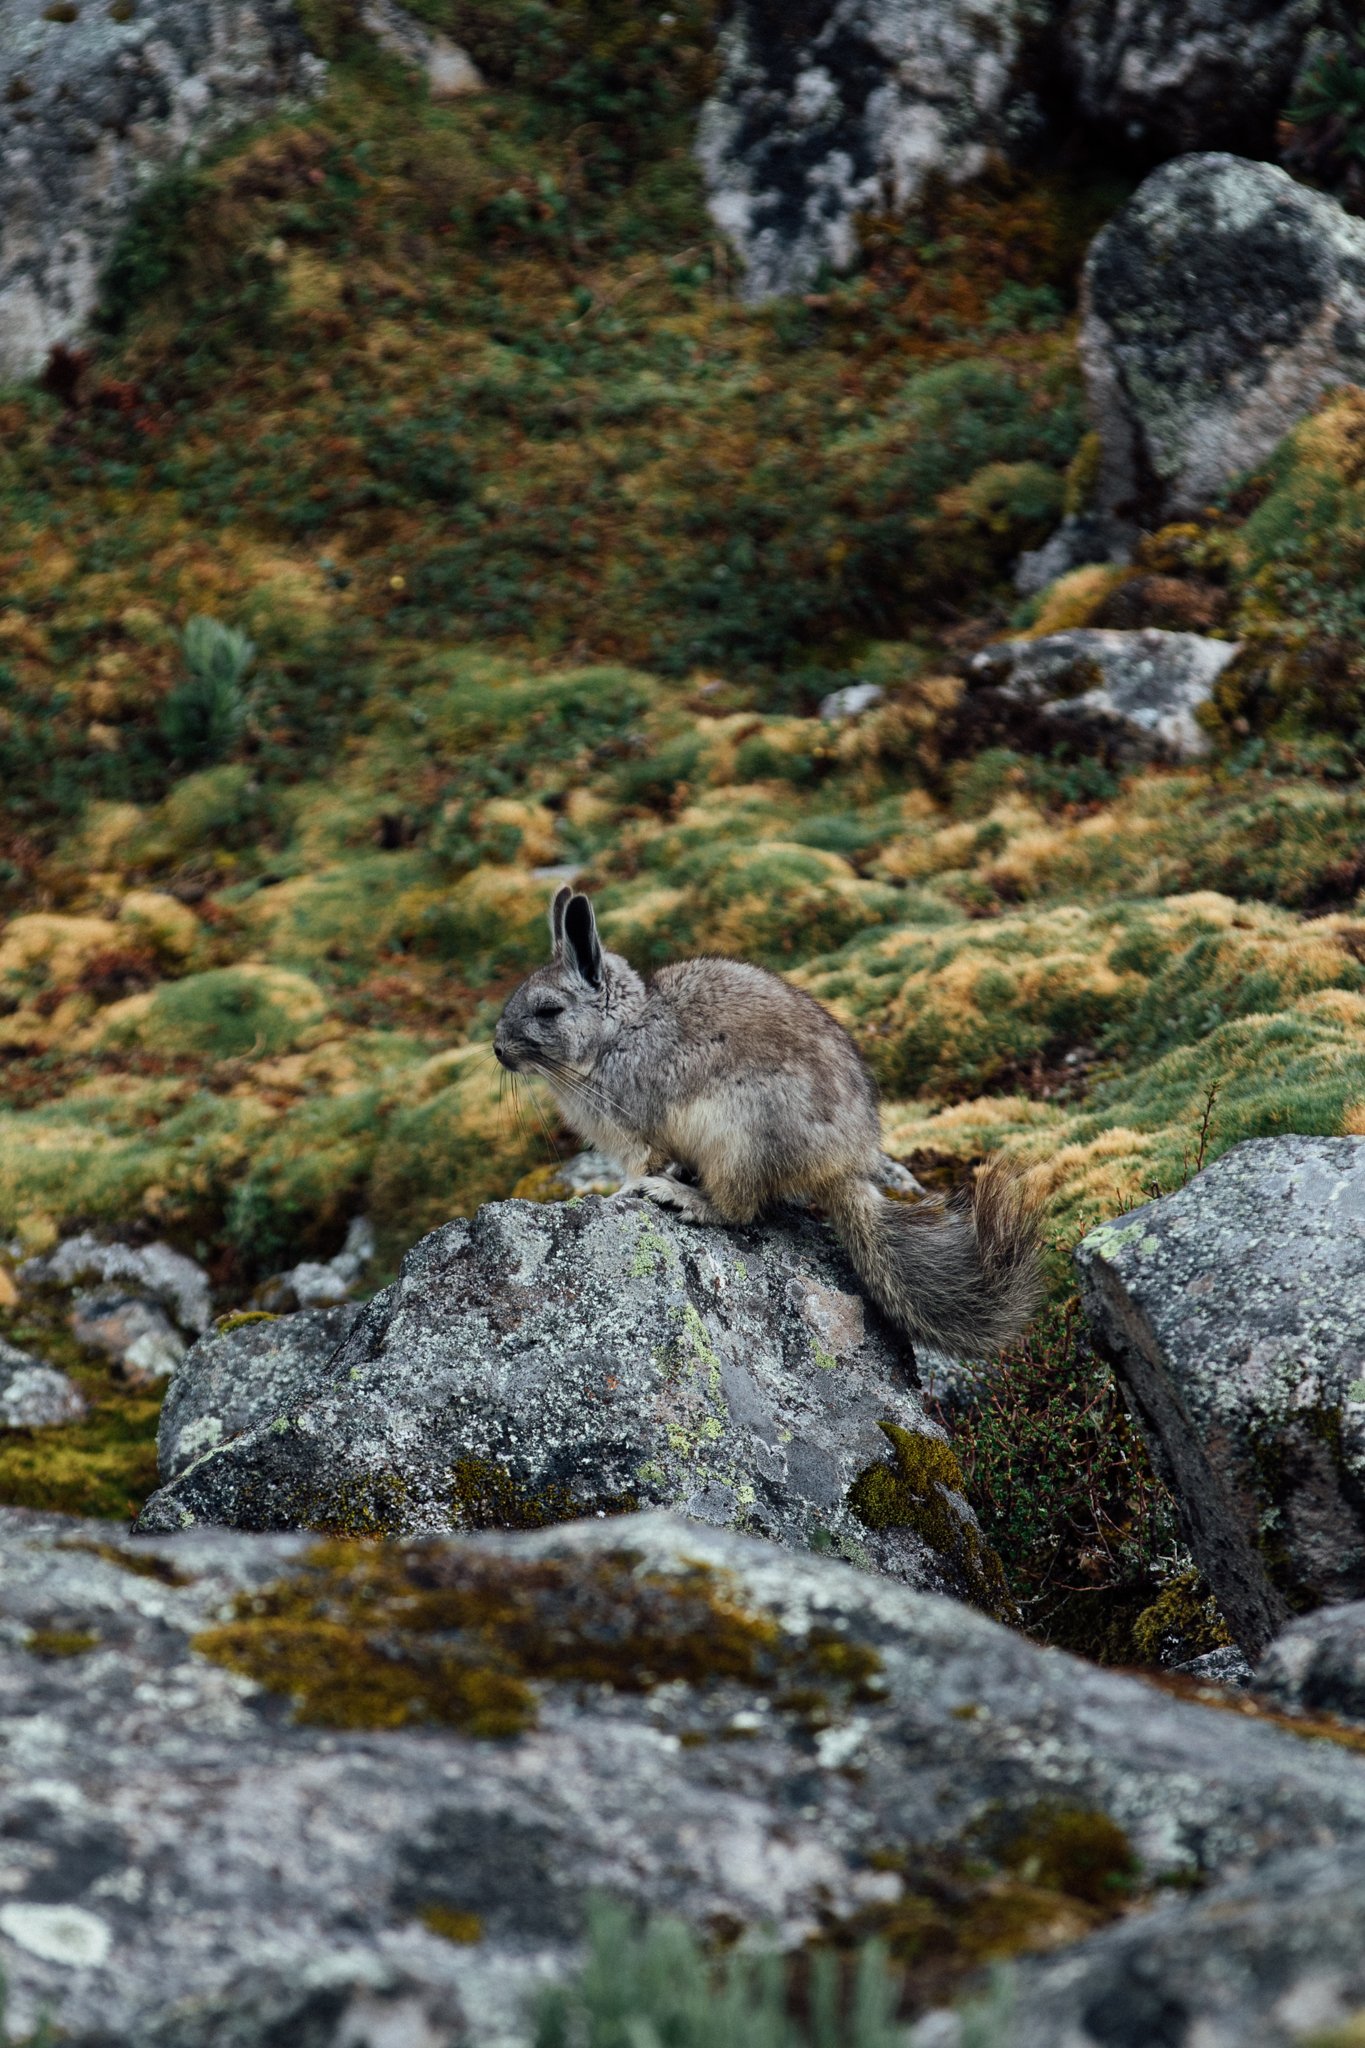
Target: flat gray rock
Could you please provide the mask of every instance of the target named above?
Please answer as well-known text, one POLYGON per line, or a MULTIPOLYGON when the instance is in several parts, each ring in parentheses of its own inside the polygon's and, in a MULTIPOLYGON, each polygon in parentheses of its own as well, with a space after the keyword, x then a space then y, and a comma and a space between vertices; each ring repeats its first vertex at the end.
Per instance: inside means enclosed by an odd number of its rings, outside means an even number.
POLYGON ((1239 1144, 1180 1191, 1091 1231, 1074 1253, 1083 1300, 1094 1333, 1116 1368, 1158 1464, 1175 1492, 1190 1543, 1241 1645, 1254 1659, 1295 1609, 1351 1600, 1365 1594, 1365 1139, 1284 1137, 1239 1144))
POLYGON ((127 10, 92 4, 57 9, 43 0, 3 0, 0 62, 0 382, 30 378, 42 370, 52 347, 78 341, 96 304, 100 271, 140 191, 157 171, 215 142, 234 128, 320 87, 326 67, 307 51, 294 0, 142 0, 127 10))
POLYGON ((942 1429, 924 1414, 910 1346, 867 1305, 827 1226, 796 1213, 746 1230, 700 1229, 645 1201, 586 1199, 565 1204, 495 1203, 422 1239, 332 1354, 310 1323, 293 1347, 292 1318, 239 1353, 272 1378, 251 1399, 259 1425, 210 1451, 203 1440, 212 1428, 239 1354, 201 1345, 179 1374, 162 1436, 163 1456, 178 1460, 188 1438, 205 1452, 147 1503, 139 1527, 158 1532, 206 1522, 258 1529, 318 1527, 417 1535, 462 1527, 525 1526, 655 1504, 798 1546, 826 1547, 925 1587, 974 1597, 995 1611, 1008 1606, 997 1564, 984 1547, 942 1429))
POLYGON ((56 1426, 83 1419, 88 1405, 79 1389, 67 1376, 20 1349, 0 1339, 0 1428, 35 1428, 56 1426))
POLYGON ((1272 165, 1215 153, 1183 157, 1155 172, 1097 238, 1086 261, 1081 354, 1091 412, 1103 442, 1096 510, 1148 526, 1197 511, 1236 477, 1263 462, 1287 432, 1334 386, 1365 380, 1365 223, 1272 165))
POLYGON ((321 1370, 353 1328, 362 1311, 358 1305, 344 1304, 281 1316, 261 1316, 222 1333, 210 1332, 197 1342, 169 1388, 161 1410, 158 1427, 158 1464, 162 1480, 172 1479, 200 1457, 230 1439, 277 1417, 313 1389, 321 1370))
POLYGON ((1211 745, 1195 714, 1209 702, 1219 676, 1239 652, 1239 644, 1189 633, 1147 629, 1133 631, 1086 628, 1041 637, 995 643, 973 658, 973 676, 998 687, 1005 698, 1041 712, 1061 730, 1092 737, 1130 764, 1153 760, 1183 762, 1202 758, 1211 745))
MULTIPOLYGON (((941 1858, 965 1855, 984 1886, 1032 1884, 1029 1845, 1061 1815, 1101 1817, 1128 1838, 1138 1887, 1256 1870, 1310 1842, 1329 1871, 1353 1872, 1365 1850, 1365 1765, 1357 1755, 1042 1649, 966 1607, 833 1562, 659 1514, 416 1546, 347 1546, 311 1563, 315 1539, 201 1530, 171 1539, 118 1539, 106 1527, 0 1509, 0 1963, 10 1984, 9 2030, 22 2038, 46 2009, 69 2048, 331 2048, 342 2040, 520 2048, 527 1992, 574 1965, 587 1897, 597 1892, 797 1949, 823 1929, 909 1901, 941 1858), (472 1711, 521 1702, 509 1726, 403 1722, 441 1676, 464 1671, 494 1688, 466 1695, 472 1711), (367 1708, 403 1725, 356 1726, 367 1708)), ((1183 1898, 1070 1954, 1071 1966, 1162 1930, 1217 1924, 1208 1900, 1183 1898)), ((1336 1962, 1344 1996, 1360 1964, 1358 1877, 1351 1912, 1313 1922, 1303 1955, 1336 1962)), ((1201 1936, 1179 1966, 1179 1998, 1193 2011, 1215 2006, 1229 1958, 1201 1936)), ((1101 2043, 1201 2039, 1108 2032, 1101 2043)))
POLYGON ((1253 1674, 1257 1692, 1291 1710, 1312 1714, 1330 1714, 1365 1723, 1365 1604, 1364 1600, 1326 1608, 1296 1620, 1272 1642, 1253 1674))

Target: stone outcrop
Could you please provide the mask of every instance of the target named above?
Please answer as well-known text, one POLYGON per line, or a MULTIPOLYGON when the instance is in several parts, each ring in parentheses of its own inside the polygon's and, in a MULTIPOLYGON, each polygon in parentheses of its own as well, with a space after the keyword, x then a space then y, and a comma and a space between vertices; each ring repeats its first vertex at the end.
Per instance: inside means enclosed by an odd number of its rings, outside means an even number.
POLYGON ((458 1527, 522 1526, 651 1504, 674 1506, 703 1521, 747 1528, 793 1546, 821 1545, 921 1586, 958 1593, 1000 1610, 1007 1605, 997 1563, 983 1545, 945 1434, 920 1405, 909 1346, 866 1305, 826 1226, 800 1215, 744 1231, 698 1229, 643 1201, 588 1199, 568 1204, 499 1203, 430 1234, 406 1257, 398 1280, 370 1303, 329 1358, 314 1320, 289 1319, 199 1347, 180 1375, 161 1438, 169 1476, 192 1444, 204 1452, 151 1499, 139 1526, 160 1531, 206 1522, 261 1529, 323 1527, 419 1535, 458 1527), (250 1397, 233 1386, 238 1362, 262 1378, 250 1397), (249 1420, 256 1426, 208 1451, 215 1425, 227 1436, 249 1420))
POLYGON ((1033 639, 1017 639, 989 646, 973 659, 973 679, 996 687, 1005 699, 1040 714, 1062 734, 1093 744, 1119 761, 1135 764, 1155 759, 1176 762, 1194 761, 1209 752, 1209 741, 1195 714, 1208 703, 1219 676, 1240 651, 1237 644, 1196 634, 1155 630, 1079 629, 1033 639))
POLYGON ((6 0, 0 57, 0 381, 24 379, 40 372, 52 348, 78 340, 96 304, 99 273, 138 193, 155 172, 320 85, 325 67, 308 52, 293 0, 140 0, 136 7, 46 5, 44 0, 6 0))
POLYGON ((702 115, 697 146, 713 216, 743 258, 747 296, 758 299, 810 285, 823 267, 846 269, 855 256, 857 215, 912 205, 932 175, 958 182, 981 173, 993 152, 1005 153, 1038 128, 1039 112, 1020 80, 1040 10, 1028 0, 834 0, 741 0, 722 33, 722 76, 702 115))
POLYGON ((1265 460, 1285 434, 1332 386, 1365 379, 1365 224, 1272 166, 1217 153, 1184 157, 1154 173, 1095 240, 1086 263, 1081 351, 1090 408, 1103 444, 1096 489, 1099 515, 1149 525, 1199 510, 1231 480, 1265 460))
POLYGON ((1253 1673, 1257 1693, 1291 1710, 1311 1714, 1331 1714, 1365 1723, 1365 1604, 1364 1600, 1324 1609, 1296 1620, 1274 1640, 1253 1673))
POLYGON ((102 1240, 89 1233, 83 1233, 60 1242, 53 1251, 29 1260, 20 1268, 20 1280, 25 1286, 70 1287, 92 1282, 118 1287, 165 1306, 180 1328, 200 1334, 209 1327, 212 1311, 210 1285, 202 1266, 160 1241, 140 1246, 102 1240))
POLYGON ((1239 1144, 1181 1190, 1091 1231, 1075 1252, 1084 1305, 1096 1338, 1114 1364, 1160 1468, 1176 1494, 1190 1544, 1243 1648, 1254 1657, 1295 1610, 1365 1595, 1365 1139, 1286 1137, 1239 1144))
MULTIPOLYGON (((587 1900, 595 1892, 792 1949, 843 1926, 930 1925, 945 1951, 1008 1925, 1019 1947, 1075 1943, 1104 1917, 1106 1901, 1241 1871, 1252 1916, 1258 1879, 1304 1932, 1299 1970, 1335 1954, 1345 1998, 1363 1951, 1354 1934, 1365 1840, 1365 1771, 1356 1755, 1041 1649, 978 1613, 830 1561, 659 1514, 416 1546, 335 1546, 216 1530, 142 1542, 53 1518, 0 1509, 0 1839, 5 1847, 0 1937, 10 2032, 24 2038, 45 2011, 69 2048, 223 2048, 225 2042, 525 2043, 527 1990, 573 1967, 587 1900), (1321 1876, 1296 1905, 1280 1891, 1277 1860, 1311 1842, 1321 1876), (1304 1903, 1353 1877, 1356 1903, 1330 1934, 1304 1903)), ((1216 1893, 1160 1907, 1067 1957, 1105 1986, 1126 1955, 1217 1923, 1216 1893)), ((1230 1962, 1193 1935, 1175 1980, 1191 2010, 1214 2006, 1230 1962)))
POLYGON ((1144 165, 1182 150, 1220 148, 1266 153, 1312 34, 1343 22, 1342 0, 969 0, 799 0, 738 0, 722 33, 720 78, 701 118, 697 147, 714 219, 743 259, 747 296, 757 299, 810 286, 824 267, 845 270, 856 256, 858 215, 911 209, 933 180, 956 184, 978 177, 993 159, 1037 160, 1087 137, 1144 165))

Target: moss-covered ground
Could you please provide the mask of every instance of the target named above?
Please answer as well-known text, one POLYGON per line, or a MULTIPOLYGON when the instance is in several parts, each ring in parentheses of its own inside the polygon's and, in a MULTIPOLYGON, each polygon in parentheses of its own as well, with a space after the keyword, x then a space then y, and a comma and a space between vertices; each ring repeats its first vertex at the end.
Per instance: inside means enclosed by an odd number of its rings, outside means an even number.
MULTIPOLYGON (((597 895, 605 935, 645 967, 698 947, 736 952, 792 974, 848 1022, 883 1086, 887 1146, 940 1186, 998 1146, 1016 1155, 1049 1203, 1056 1316, 1010 1365, 1013 1439, 999 1409, 962 1462, 1027 1613, 1120 1655, 1133 1645, 1058 1619, 1062 1589, 1140 1613, 1159 1595, 1171 1526, 1099 1369, 1062 1325, 1066 1248, 1083 1229, 1252 1134, 1365 1131, 1365 662, 1360 653, 1365 397, 1341 392, 1206 517, 1147 538, 1129 570, 1083 570, 1021 606, 1008 570, 1092 481, 1075 356, 1075 282, 1087 238, 1124 192, 1096 177, 991 177, 900 222, 867 221, 859 270, 797 300, 749 308, 703 208, 689 140, 713 45, 707 0, 647 18, 621 0, 422 0, 476 54, 490 89, 440 105, 366 39, 346 6, 312 0, 313 29, 335 60, 324 97, 150 189, 108 272, 98 341, 0 405, 0 1237, 11 1263, 84 1223, 165 1236, 206 1260, 226 1306, 287 1261, 336 1249, 351 1214, 372 1214, 388 1266, 422 1229, 511 1190, 545 1162, 544 1135, 501 1100, 488 1040, 503 994, 543 951, 547 869, 572 868, 597 895), (963 685, 964 656, 1000 632, 1087 623, 1190 626, 1244 641, 1220 688, 1207 765, 1123 777, 1102 760, 998 743, 963 685), (255 643, 237 693, 200 717, 181 634, 207 614, 255 643), (880 683, 884 702, 853 724, 820 721, 821 694, 850 680, 880 683)), ((121 1515, 149 1482, 152 1406, 87 1361, 89 1422, 0 1444, 0 1496, 121 1515)), ((0 1266, 0 1335, 34 1333, 0 1266)))

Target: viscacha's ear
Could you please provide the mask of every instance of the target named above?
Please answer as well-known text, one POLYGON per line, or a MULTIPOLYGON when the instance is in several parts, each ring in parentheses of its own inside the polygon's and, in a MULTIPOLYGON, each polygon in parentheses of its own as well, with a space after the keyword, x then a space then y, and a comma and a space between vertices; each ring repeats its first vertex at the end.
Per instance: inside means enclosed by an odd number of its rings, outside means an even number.
POLYGON ((549 917, 552 945, 552 958, 558 958, 563 955, 565 942, 564 936, 565 914, 573 893, 569 885, 563 885, 555 893, 551 903, 549 917))
POLYGON ((564 931, 567 944, 567 955, 585 981, 594 988, 601 986, 603 975, 602 953, 596 927, 594 914, 589 898, 577 893, 568 902, 564 917, 564 931))

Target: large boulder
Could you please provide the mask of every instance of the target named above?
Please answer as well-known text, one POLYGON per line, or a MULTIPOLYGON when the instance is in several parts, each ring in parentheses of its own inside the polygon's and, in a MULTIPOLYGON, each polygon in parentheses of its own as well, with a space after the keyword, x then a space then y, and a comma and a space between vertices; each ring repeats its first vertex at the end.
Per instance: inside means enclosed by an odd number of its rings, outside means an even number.
POLYGON ((1096 239, 1086 263, 1081 353, 1091 411, 1102 442, 1096 502, 1101 517, 1151 525, 1198 510, 1231 480, 1264 460, 1291 427, 1334 385, 1365 380, 1365 223, 1271 165, 1217 153, 1187 156, 1154 173, 1096 239))
MULTIPOLYGON (((1345 1880, 1365 1853, 1365 1772, 1357 1755, 1043 1650, 967 1608, 831 1561, 661 1515, 580 1523, 533 1533, 380 1547, 211 1530, 139 1542, 59 1519, 0 1509, 0 1840, 5 1845, 0 1937, 10 2032, 24 2038, 45 2012, 69 2048, 332 2048, 340 2042, 524 2044, 527 1992, 572 1967, 592 1893, 797 1950, 811 1937, 884 1931, 919 1950, 915 1995, 935 1997, 980 1956, 1077 1942, 1124 1901, 1265 1867, 1270 1898, 1276 1859, 1308 1842, 1345 1880)), ((1304 1936, 1307 1960, 1337 1959, 1344 1996, 1360 1966, 1357 1905, 1304 1936)), ((1202 1938, 1180 1970, 1180 1997, 1195 2015, 1216 1999, 1226 1965, 1202 1938)), ((1138 1943, 1182 1915, 1215 1917, 1211 1900, 1180 1900, 1132 1923, 1138 1943)), ((1100 2043, 1194 2040, 1195 2035, 1095 2029, 1100 2043)))
POLYGON ((1239 651, 1238 644, 1196 634, 1155 630, 1079 629, 1032 639, 1016 639, 991 645, 973 659, 973 678, 998 687, 1003 697, 1040 714, 1057 733, 1098 747, 1118 760, 1134 764, 1157 759, 1183 763, 1207 754, 1211 744, 1196 715, 1211 700, 1214 684, 1239 651))
POLYGON ((458 1527, 523 1526, 652 1504, 674 1506, 704 1521, 748 1528, 793 1546, 823 1545, 921 1586, 956 1592, 997 1610, 1007 1605, 997 1563, 982 1542, 945 1434, 919 1403, 912 1351, 866 1303, 826 1227, 803 1215, 741 1231, 696 1228, 643 1201, 587 1199, 567 1204, 497 1203, 429 1235, 405 1259, 398 1281, 375 1298, 330 1357, 314 1322, 288 1318, 267 1327, 240 1374, 218 1344, 200 1347, 179 1375, 162 1445, 172 1471, 188 1438, 206 1452, 149 1501, 140 1526, 165 1531, 207 1521, 263 1530, 314 1527, 420 1535, 458 1527), (223 1411, 230 1381, 261 1374, 258 1393, 223 1411), (214 1418, 223 1431, 257 1425, 208 1451, 214 1418))
POLYGON ((141 188, 158 170, 319 85, 326 69, 307 49, 294 0, 138 0, 137 6, 48 5, 45 0, 5 0, 0 71, 0 382, 28 378, 41 370, 53 347, 76 341, 96 303, 99 272, 141 188))
POLYGON ((1083 1301, 1094 1333, 1119 1375, 1158 1465, 1175 1492, 1190 1544, 1244 1650, 1256 1655, 1294 1610, 1365 1595, 1365 1139, 1286 1137, 1239 1144, 1181 1190, 1093 1230, 1075 1251, 1083 1301))
POLYGON ((1038 108, 1020 80, 1041 13, 1032 0, 872 0, 740 0, 722 33, 720 81, 702 113, 697 146, 713 216, 745 262, 745 293, 756 300, 809 285, 824 266, 845 270, 854 258, 859 213, 911 206, 932 176, 958 183, 981 173, 993 152, 1006 152, 1038 128, 1038 108))
POLYGON ((1287 104, 1309 33, 1342 18, 1339 0, 1069 0, 1061 39, 1066 70, 1079 120, 1149 157, 1212 147, 1268 153, 1273 143, 1276 119, 1287 104))

